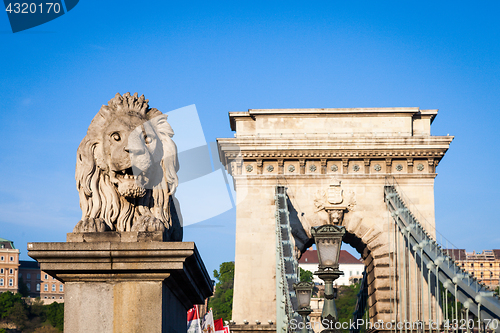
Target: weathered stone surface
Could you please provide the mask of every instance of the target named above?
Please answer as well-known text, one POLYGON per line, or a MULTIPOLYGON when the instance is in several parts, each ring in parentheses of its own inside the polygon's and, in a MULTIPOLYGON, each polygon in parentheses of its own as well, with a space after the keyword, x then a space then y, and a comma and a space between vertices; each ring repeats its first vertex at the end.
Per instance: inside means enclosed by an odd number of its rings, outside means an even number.
MULTIPOLYGON (((65 332, 74 333, 95 332, 186 332, 186 311, 195 304, 202 304, 206 298, 212 294, 212 283, 193 242, 117 242, 113 233, 106 233, 112 241, 104 242, 28 243, 29 255, 40 263, 41 269, 65 283, 65 332)), ((91 239, 95 240, 100 236, 92 235, 91 239)))
POLYGON ((165 233, 162 231, 152 231, 140 232, 136 231, 128 232, 115 232, 110 231, 106 232, 97 232, 75 233, 67 233, 67 242, 157 242, 166 241, 165 233))
MULTIPOLYGON (((377 276, 386 274, 386 269, 371 262, 372 258, 381 258, 395 249, 387 244, 395 238, 390 238, 389 218, 384 200, 384 187, 387 177, 395 177, 401 188, 428 222, 429 233, 433 234, 434 218, 434 189, 435 167, 447 150, 453 136, 430 136, 430 125, 438 110, 421 110, 417 108, 365 109, 293 109, 257 110, 230 113, 231 128, 236 131, 235 138, 218 140, 221 159, 233 176, 237 195, 235 275, 233 318, 236 322, 275 319, 276 305, 268 300, 275 299, 276 288, 275 273, 275 208, 272 203, 276 184, 285 184, 290 201, 303 230, 294 229, 295 234, 310 240, 310 227, 326 224, 329 220, 328 213, 318 204, 323 192, 339 205, 347 205, 342 222, 347 232, 345 240, 359 251, 369 268, 369 283, 375 281, 377 276), (331 185, 338 182, 342 185, 332 190, 331 185)), ((299 251, 304 251, 308 242, 301 241, 294 243, 299 251)), ((378 320, 376 308, 370 310, 371 320, 378 320)), ((372 284, 370 298, 376 300, 377 290, 372 284)))
MULTIPOLYGON (((88 128, 87 134, 80 144, 77 153, 76 178, 82 212, 82 218, 74 228, 75 233, 103 232, 107 231, 165 232, 167 240, 182 241, 182 227, 173 203, 172 196, 178 183, 177 174, 178 166, 176 145, 171 139, 174 133, 167 121, 167 116, 154 108, 150 108, 147 100, 142 96, 126 94, 122 95, 118 94, 100 109, 88 128)), ((78 237, 72 236, 70 241, 77 241, 78 237)))

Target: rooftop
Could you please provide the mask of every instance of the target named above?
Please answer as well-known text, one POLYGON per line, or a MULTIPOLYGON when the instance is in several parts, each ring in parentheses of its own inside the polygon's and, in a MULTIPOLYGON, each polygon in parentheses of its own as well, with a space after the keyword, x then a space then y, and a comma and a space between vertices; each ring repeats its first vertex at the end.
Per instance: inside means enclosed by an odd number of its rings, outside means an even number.
POLYGON ((19 260, 20 266, 20 268, 26 268, 24 269, 30 268, 35 269, 39 269, 39 265, 38 262, 34 261, 19 260))
POLYGON ((6 239, 0 238, 0 243, 8 243, 11 249, 15 249, 15 247, 12 241, 6 239))
POLYGON ((453 259, 458 260, 500 260, 500 249, 486 250, 481 251, 483 252, 475 252, 477 251, 468 252, 464 249, 444 249, 443 251, 448 253, 453 259))

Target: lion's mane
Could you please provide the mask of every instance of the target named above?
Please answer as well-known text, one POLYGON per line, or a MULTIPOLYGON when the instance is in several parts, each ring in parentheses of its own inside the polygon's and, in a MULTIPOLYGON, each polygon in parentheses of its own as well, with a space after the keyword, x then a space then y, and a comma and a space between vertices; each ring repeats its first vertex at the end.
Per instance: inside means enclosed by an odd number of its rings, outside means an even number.
POLYGON ((84 138, 78 148, 75 178, 80 200, 80 204, 82 211, 82 220, 92 220, 101 222, 101 229, 120 231, 131 231, 134 223, 142 217, 154 217, 162 222, 172 240, 182 240, 182 230, 179 219, 175 211, 173 195, 178 184, 177 172, 179 168, 176 146, 171 137, 175 134, 167 121, 167 116, 155 108, 149 108, 148 100, 136 93, 132 97, 129 92, 122 96, 118 93, 107 105, 103 105, 92 121, 84 138), (163 157, 160 163, 163 171, 163 180, 152 188, 146 190, 146 194, 139 198, 132 199, 121 196, 110 180, 110 170, 107 164, 102 139, 102 130, 114 119, 122 114, 132 115, 146 122, 149 121, 154 127, 163 147, 163 157))

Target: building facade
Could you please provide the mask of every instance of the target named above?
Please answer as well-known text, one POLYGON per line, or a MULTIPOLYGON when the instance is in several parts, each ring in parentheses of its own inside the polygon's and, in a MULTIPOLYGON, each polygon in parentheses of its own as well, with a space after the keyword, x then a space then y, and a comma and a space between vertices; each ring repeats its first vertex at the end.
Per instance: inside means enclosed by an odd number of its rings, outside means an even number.
POLYGON ((455 250, 449 250, 450 254, 457 264, 480 281, 486 285, 492 290, 496 288, 500 285, 500 249, 486 250, 479 253, 474 252, 467 252, 463 249, 457 249, 455 250))
POLYGON ((19 260, 20 251, 16 249, 13 242, 0 237, 0 293, 9 291, 13 293, 18 293, 21 289, 24 283, 27 288, 29 297, 33 298, 40 297, 42 301, 46 304, 54 302, 64 302, 64 284, 48 274, 42 271, 36 261, 27 261, 19 260))
POLYGON ((53 302, 64 302, 64 284, 48 274, 41 270, 37 262, 35 261, 24 261, 20 260, 19 276, 26 285, 29 292, 29 296, 32 298, 40 297, 45 304, 49 304, 53 302))
POLYGON ((19 250, 15 248, 13 242, 2 238, 0 238, 0 293, 4 292, 9 291, 16 293, 18 289, 18 280, 19 258, 19 250))
MULTIPOLYGON (((345 273, 333 282, 337 285, 349 285, 353 283, 359 282, 362 277, 362 273, 365 267, 361 260, 356 258, 348 252, 344 250, 341 250, 339 258, 339 270, 345 273)), ((319 261, 318 260, 317 250, 308 249, 310 250, 305 251, 299 261, 299 267, 314 273, 318 270, 319 261)), ((323 281, 313 274, 313 282, 317 284, 323 284, 323 281)))

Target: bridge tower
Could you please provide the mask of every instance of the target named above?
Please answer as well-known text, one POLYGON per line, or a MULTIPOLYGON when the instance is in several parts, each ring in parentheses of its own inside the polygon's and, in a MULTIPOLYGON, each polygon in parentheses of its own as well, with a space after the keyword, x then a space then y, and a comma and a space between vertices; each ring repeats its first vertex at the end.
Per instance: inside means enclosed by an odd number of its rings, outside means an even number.
MULTIPOLYGON (((220 158, 232 175, 237 195, 235 273, 233 308, 233 320, 237 323, 276 320, 276 277, 275 186, 280 185, 287 187, 289 216, 294 238, 295 255, 299 257, 313 242, 310 231, 311 227, 325 224, 333 215, 346 229, 345 241, 358 250, 365 264, 368 276, 369 316, 372 321, 382 320, 388 322, 392 319, 399 296, 392 289, 393 281, 397 280, 395 249, 396 244, 394 228, 384 201, 384 185, 388 177, 394 177, 404 192, 421 214, 421 221, 429 234, 434 235, 434 180, 436 176, 436 167, 448 149, 453 136, 431 136, 431 124, 437 114, 437 110, 421 110, 417 108, 351 108, 347 109, 251 109, 246 112, 229 112, 231 128, 235 133, 235 137, 218 139, 220 158)), ((408 306, 409 311, 425 311, 421 308, 408 306)), ((409 265, 414 264, 411 257, 405 259, 409 265)))

